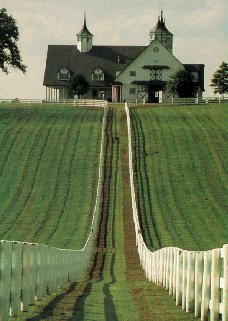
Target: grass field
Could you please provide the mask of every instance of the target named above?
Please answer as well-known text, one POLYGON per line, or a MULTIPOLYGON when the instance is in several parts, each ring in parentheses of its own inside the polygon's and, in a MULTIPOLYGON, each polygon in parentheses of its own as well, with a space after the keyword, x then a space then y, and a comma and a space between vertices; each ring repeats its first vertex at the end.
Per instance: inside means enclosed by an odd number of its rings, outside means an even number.
POLYGON ((90 228, 91 219, 94 205, 96 190, 98 170, 103 110, 97 110, 69 107, 46 106, 42 107, 0 107, 0 114, 0 239, 36 242, 64 248, 80 248, 84 243, 90 228))
POLYGON ((133 146, 135 157, 135 176, 138 199, 138 204, 143 232, 146 242, 151 249, 156 249, 167 246, 177 246, 185 249, 196 250, 204 250, 219 247, 228 242, 228 151, 227 147, 228 135, 228 105, 216 105, 214 106, 168 107, 144 109, 132 109, 131 114, 133 133, 133 146))
POLYGON ((105 180, 103 188, 102 215, 100 233, 97 244, 99 254, 91 264, 87 277, 72 287, 74 289, 67 289, 49 297, 29 309, 29 313, 23 314, 16 318, 12 318, 8 320, 27 321, 37 321, 44 320, 55 321, 59 320, 82 321, 147 321, 151 320, 160 321, 191 321, 196 320, 192 313, 185 314, 180 307, 176 307, 172 297, 163 288, 157 287, 147 280, 139 262, 135 244, 135 233, 131 209, 131 198, 128 171, 127 136, 127 128, 125 111, 114 107, 108 116, 108 125, 106 131, 105 158, 105 180))

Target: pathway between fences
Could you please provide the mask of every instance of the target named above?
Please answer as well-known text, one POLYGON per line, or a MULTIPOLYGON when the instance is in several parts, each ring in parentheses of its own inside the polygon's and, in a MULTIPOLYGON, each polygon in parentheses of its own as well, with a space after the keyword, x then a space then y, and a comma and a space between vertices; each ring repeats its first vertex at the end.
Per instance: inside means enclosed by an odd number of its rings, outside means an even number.
POLYGON ((165 290, 157 287, 147 280, 139 262, 137 250, 135 244, 135 232, 132 216, 128 161, 127 130, 126 115, 124 110, 110 108, 107 119, 105 153, 105 162, 102 209, 101 218, 95 251, 85 278, 79 282, 73 283, 66 289, 55 294, 40 302, 27 313, 16 318, 10 318, 10 320, 20 320, 37 321, 41 320, 102 321, 186 321, 196 320, 192 314, 187 314, 175 306, 175 303, 165 290))

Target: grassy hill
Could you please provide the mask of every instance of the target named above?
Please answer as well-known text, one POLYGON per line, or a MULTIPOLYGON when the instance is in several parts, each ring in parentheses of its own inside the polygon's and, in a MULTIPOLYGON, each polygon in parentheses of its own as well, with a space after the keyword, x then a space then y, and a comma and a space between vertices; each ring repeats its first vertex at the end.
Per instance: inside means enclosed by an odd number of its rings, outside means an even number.
POLYGON ((168 107, 144 109, 132 109, 131 113, 133 132, 133 139, 135 158, 135 177, 141 223, 144 236, 149 247, 153 249, 168 246, 177 246, 185 249, 198 250, 204 250, 219 247, 228 242, 228 221, 227 217, 228 209, 228 151, 227 147, 228 129, 228 122, 227 105, 216 105, 218 106, 188 107, 168 107))
POLYGON ((46 107, 0 107, 0 114, 0 239, 43 243, 58 247, 79 248, 83 245, 89 231, 95 199, 98 169, 103 111, 71 107, 44 106, 46 107))

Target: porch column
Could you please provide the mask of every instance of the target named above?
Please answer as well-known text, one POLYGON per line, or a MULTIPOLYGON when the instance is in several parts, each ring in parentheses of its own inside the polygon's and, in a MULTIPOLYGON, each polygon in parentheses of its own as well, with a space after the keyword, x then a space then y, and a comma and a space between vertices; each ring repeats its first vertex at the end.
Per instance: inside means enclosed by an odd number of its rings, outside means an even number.
POLYGON ((121 100, 120 90, 120 86, 112 86, 112 101, 115 102, 120 102, 121 100))

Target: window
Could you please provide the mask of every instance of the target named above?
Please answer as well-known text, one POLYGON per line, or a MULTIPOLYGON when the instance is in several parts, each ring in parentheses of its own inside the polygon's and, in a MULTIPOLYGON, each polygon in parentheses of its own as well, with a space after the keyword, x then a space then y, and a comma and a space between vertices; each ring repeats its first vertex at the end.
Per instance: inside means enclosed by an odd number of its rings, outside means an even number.
POLYGON ((104 73, 102 69, 98 67, 98 68, 95 69, 92 74, 92 80, 95 81, 104 81, 104 73))
POLYGON ((136 88, 130 88, 129 90, 129 94, 135 94, 136 92, 136 88))
POLYGON ((135 75, 136 77, 136 71, 130 71, 130 76, 134 77, 135 75))
POLYGON ((151 80, 162 80, 162 69, 152 69, 150 73, 151 80))
POLYGON ((99 91, 98 97, 100 98, 98 99, 104 100, 105 98, 105 91, 99 91))
POLYGON ((63 67, 59 70, 58 75, 58 79, 63 81, 67 81, 70 80, 70 72, 68 68, 67 67, 63 67))

